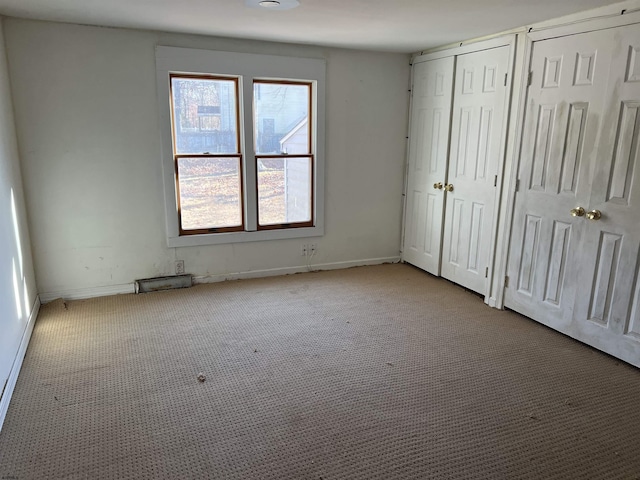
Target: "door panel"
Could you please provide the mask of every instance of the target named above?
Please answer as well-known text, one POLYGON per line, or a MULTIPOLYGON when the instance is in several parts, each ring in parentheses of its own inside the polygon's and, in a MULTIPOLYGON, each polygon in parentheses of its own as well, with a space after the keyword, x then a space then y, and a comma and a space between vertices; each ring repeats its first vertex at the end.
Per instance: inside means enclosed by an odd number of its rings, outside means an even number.
POLYGON ((504 81, 509 62, 509 47, 505 46, 458 56, 456 66, 450 159, 447 182, 453 185, 453 191, 446 193, 445 219, 442 266, 442 276, 477 292, 486 293, 486 274, 490 258, 494 214, 496 206, 496 178, 502 153, 504 118, 507 96, 507 88, 504 81))
POLYGON ((632 296, 628 315, 626 317, 624 324, 624 334, 630 337, 635 341, 640 341, 640 282, 638 282, 640 271, 640 262, 636 262, 636 266, 634 274, 632 292, 632 296))
POLYGON ((572 321, 576 289, 577 265, 580 261, 586 225, 585 217, 572 217, 570 211, 578 206, 587 209, 590 199, 591 177, 604 109, 604 93, 608 83, 611 44, 608 34, 602 31, 541 41, 534 44, 531 62, 532 78, 527 97, 521 155, 518 175, 520 188, 515 200, 508 274, 512 284, 505 292, 505 305, 552 327, 567 332, 572 321))
POLYGON ((620 107, 620 111, 619 120, 615 137, 615 146, 608 179, 609 181, 608 190, 606 199, 615 203, 622 204, 628 204, 631 187, 631 183, 634 176, 636 150, 638 137, 637 134, 639 126, 638 123, 640 102, 627 100, 622 100, 620 107))
POLYGON ((403 260, 436 275, 440 275, 440 261, 444 197, 442 189, 434 189, 433 185, 439 182, 444 182, 446 173, 453 81, 454 62, 453 57, 413 64, 412 113, 410 134, 407 199, 403 260))
POLYGON ((559 221, 554 221, 551 243, 551 249, 549 255, 549 263, 544 296, 544 302, 558 306, 562 297, 564 284, 563 283, 565 276, 566 261, 569 254, 568 248, 571 242, 571 224, 559 221))
MULTIPOLYGON (((614 281, 619 263, 620 255, 620 247, 622 236, 617 234, 600 231, 599 242, 596 253, 596 261, 592 271, 593 283, 590 290, 584 290, 577 295, 579 299, 581 295, 588 299, 589 306, 586 319, 606 325, 610 318, 612 294, 613 293, 614 281)), ((580 303, 586 304, 584 300, 580 303)))
POLYGON ((575 196, 582 159, 583 145, 589 104, 585 102, 574 102, 569 106, 568 123, 566 134, 565 147, 560 168, 560 179, 558 193, 571 196, 575 196))
POLYGON ((603 118, 601 140, 598 144, 588 210, 600 210, 602 217, 598 220, 585 220, 584 242, 581 248, 578 278, 585 279, 576 298, 573 330, 578 338, 640 367, 640 322, 638 318, 638 270, 640 263, 640 177, 637 171, 640 155, 638 142, 640 134, 640 80, 637 76, 637 53, 640 48, 640 37, 637 24, 616 29, 615 41, 609 73, 609 85, 603 96, 607 100, 603 118))
POLYGON ((518 276, 517 288, 518 292, 531 297, 533 293, 534 274, 536 269, 536 261, 538 257, 538 251, 542 218, 538 216, 527 214, 525 219, 524 228, 524 233, 522 237, 521 260, 518 276))

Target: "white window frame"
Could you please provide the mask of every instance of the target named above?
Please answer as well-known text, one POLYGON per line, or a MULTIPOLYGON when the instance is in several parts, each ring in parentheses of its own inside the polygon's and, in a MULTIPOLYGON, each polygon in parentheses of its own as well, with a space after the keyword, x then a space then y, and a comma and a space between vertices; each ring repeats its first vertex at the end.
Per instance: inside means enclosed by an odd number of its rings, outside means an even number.
POLYGON ((180 247, 323 236, 324 232, 324 176, 325 114, 325 86, 326 64, 323 59, 317 59, 241 53, 173 47, 156 46, 156 59, 157 89, 162 151, 162 164, 165 205, 167 243, 169 247, 180 247), (172 136, 169 73, 221 75, 237 77, 239 81, 239 110, 241 130, 240 137, 243 160, 243 179, 245 231, 202 234, 180 235, 172 136), (264 79, 312 81, 312 123, 315 127, 312 148, 314 156, 313 217, 315 226, 276 229, 272 230, 258 230, 257 205, 257 177, 253 125, 253 79, 264 79))

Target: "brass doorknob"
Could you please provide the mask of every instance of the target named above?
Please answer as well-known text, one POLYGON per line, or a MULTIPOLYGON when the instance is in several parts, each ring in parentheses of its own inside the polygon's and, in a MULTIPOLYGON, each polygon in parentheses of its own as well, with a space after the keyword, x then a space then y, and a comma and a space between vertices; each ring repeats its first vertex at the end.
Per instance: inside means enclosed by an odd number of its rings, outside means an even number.
POLYGON ((443 188, 443 184, 440 182, 436 182, 438 183, 434 183, 433 188, 436 189, 441 189, 443 188))
POLYGON ((574 217, 581 217, 585 215, 585 211, 583 207, 577 207, 571 210, 570 209, 570 214, 574 217))
POLYGON ((451 184, 446 184, 444 187, 444 189, 448 192, 452 192, 454 190, 454 186, 451 184))
POLYGON ((587 218, 590 220, 596 221, 601 219, 602 215, 600 211, 598 210, 593 210, 587 213, 586 214, 587 218))

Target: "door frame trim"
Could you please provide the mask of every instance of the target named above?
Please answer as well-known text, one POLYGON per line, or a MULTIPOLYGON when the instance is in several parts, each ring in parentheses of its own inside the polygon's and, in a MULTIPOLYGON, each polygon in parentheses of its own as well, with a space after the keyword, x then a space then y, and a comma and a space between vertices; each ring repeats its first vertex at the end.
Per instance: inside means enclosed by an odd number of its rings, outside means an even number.
POLYGON ((574 23, 530 29, 527 35, 533 42, 566 36, 613 28, 640 23, 640 10, 635 10, 611 16, 597 18, 587 19, 574 23))
POLYGON ((505 46, 512 46, 516 40, 516 34, 508 34, 506 35, 487 40, 482 40, 471 43, 467 43, 461 42, 459 47, 456 47, 431 53, 419 55, 413 58, 412 64, 438 59, 446 57, 457 56, 469 53, 505 46))

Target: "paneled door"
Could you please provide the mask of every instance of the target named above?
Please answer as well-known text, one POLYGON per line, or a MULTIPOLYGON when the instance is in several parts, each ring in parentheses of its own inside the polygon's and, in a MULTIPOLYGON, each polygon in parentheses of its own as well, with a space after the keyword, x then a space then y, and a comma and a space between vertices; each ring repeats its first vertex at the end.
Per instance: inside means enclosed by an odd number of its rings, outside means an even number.
POLYGON ((503 155, 506 110, 508 98, 506 77, 509 63, 509 46, 504 46, 457 56, 456 67, 450 153, 447 178, 445 186, 446 196, 444 235, 442 254, 442 276, 476 292, 485 293, 493 240, 495 211, 497 204, 498 171, 503 155))
POLYGON ((581 258, 579 242, 585 228, 584 211, 590 199, 592 169, 604 107, 603 93, 606 89, 609 65, 609 47, 604 51, 602 46, 610 43, 605 32, 590 33, 542 41, 534 43, 531 65, 532 76, 527 99, 519 172, 519 185, 514 210, 508 274, 509 286, 505 292, 505 305, 557 329, 566 330, 572 319, 576 290, 576 267, 581 258))
POLYGON ((405 231, 403 251, 403 260, 436 275, 440 275, 440 258, 444 201, 443 184, 446 175, 450 117, 451 113, 454 61, 453 56, 440 59, 417 63, 413 67, 412 107, 411 112, 409 153, 406 194, 405 231))
POLYGON ((595 162, 591 193, 584 222, 584 232, 578 267, 578 277, 581 281, 576 297, 574 321, 571 329, 577 338, 640 367, 640 284, 638 280, 640 265, 640 159, 639 151, 640 119, 640 24, 617 28, 611 39, 613 48, 609 74, 609 84, 604 98, 606 105, 595 162))
POLYGON ((509 286, 505 293, 505 305, 569 335, 640 367, 640 295, 638 279, 640 264, 640 186, 638 144, 640 129, 640 58, 640 36, 636 25, 534 42, 532 57, 532 83, 529 88, 519 178, 520 188, 516 196, 509 266, 509 286))

